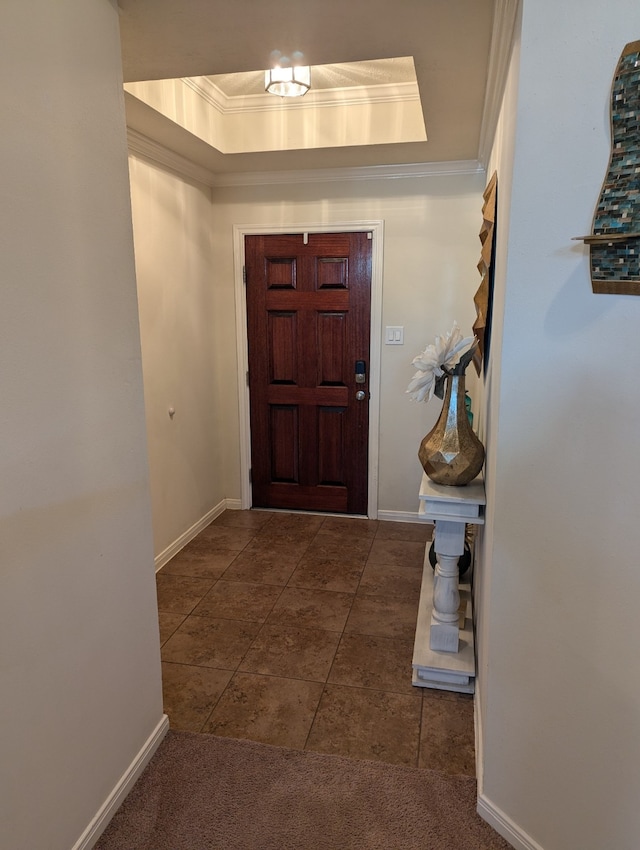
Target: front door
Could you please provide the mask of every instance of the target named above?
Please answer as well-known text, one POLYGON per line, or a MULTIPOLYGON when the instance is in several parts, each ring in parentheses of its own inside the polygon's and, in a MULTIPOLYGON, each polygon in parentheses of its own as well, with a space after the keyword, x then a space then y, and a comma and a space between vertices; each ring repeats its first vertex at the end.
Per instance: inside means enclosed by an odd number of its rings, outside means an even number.
POLYGON ((371 287, 371 237, 367 232, 245 236, 253 506, 361 514, 367 513, 370 291, 371 287))

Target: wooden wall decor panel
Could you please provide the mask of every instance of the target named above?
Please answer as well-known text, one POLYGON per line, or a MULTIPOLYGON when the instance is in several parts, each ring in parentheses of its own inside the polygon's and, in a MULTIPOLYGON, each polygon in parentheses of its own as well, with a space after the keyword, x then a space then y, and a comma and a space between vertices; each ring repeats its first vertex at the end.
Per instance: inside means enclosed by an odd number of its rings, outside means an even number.
POLYGON ((270 410, 271 454, 271 481, 276 482, 284 482, 297 483, 299 479, 299 410, 297 406, 283 406, 271 405, 270 410))
POLYGON ((331 407, 320 407, 318 411, 318 481, 319 485, 345 485, 345 470, 344 459, 345 455, 344 442, 345 408, 331 407))
POLYGON ((336 258, 320 257, 316 259, 316 289, 333 289, 340 288, 344 289, 348 288, 348 258, 336 258))
POLYGON ((318 312, 317 317, 318 365, 319 369, 317 386, 345 386, 345 345, 346 317, 345 313, 325 312, 318 312))
POLYGON ((294 385, 298 383, 296 350, 297 344, 297 312, 281 312, 271 311, 268 315, 269 365, 270 370, 269 383, 294 385))
POLYGON ((473 325, 473 331, 478 340, 478 345, 473 360, 476 370, 479 376, 483 365, 486 374, 489 355, 495 271, 495 265, 493 261, 495 254, 497 199, 497 172, 494 172, 487 185, 483 194, 482 224, 479 236, 481 243, 481 256, 477 266, 481 276, 481 283, 474 296, 474 302, 476 310, 476 319, 473 325))
POLYGON ((297 273, 296 258, 276 257, 265 257, 265 274, 266 284, 268 289, 295 289, 296 285, 297 273))

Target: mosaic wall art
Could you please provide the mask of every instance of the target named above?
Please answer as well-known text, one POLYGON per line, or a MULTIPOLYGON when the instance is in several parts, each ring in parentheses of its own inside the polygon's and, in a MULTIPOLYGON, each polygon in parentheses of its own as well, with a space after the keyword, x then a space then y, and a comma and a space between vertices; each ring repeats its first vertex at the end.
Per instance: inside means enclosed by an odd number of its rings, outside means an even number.
POLYGON ((619 60, 612 85, 611 106, 611 127, 612 149, 608 168, 594 215, 592 234, 580 238, 590 246, 592 287, 595 293, 640 294, 640 40, 626 45, 619 60))

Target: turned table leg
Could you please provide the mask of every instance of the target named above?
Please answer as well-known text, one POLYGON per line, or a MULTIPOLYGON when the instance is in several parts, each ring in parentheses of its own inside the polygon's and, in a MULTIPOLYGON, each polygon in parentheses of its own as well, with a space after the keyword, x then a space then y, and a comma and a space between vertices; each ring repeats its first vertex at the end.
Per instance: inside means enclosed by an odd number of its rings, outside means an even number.
POLYGON ((435 524, 435 532, 434 549, 437 560, 434 579, 433 602, 430 630, 430 648, 435 651, 458 652, 459 642, 458 610, 460 605, 458 560, 464 551, 465 523, 438 519, 435 524))

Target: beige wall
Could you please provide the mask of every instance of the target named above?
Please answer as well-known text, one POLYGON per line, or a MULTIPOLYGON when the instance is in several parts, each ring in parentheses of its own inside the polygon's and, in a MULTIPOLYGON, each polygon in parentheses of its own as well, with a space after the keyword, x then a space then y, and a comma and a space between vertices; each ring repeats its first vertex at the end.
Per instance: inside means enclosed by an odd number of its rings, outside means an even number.
MULTIPOLYGON (((442 404, 437 399, 425 405, 415 405, 404 392, 413 372, 410 361, 437 335, 449 331, 455 318, 468 333, 475 318, 473 295, 481 280, 475 268, 479 258, 482 193, 485 181, 483 174, 460 174, 389 180, 350 180, 328 183, 227 188, 214 190, 215 284, 219 291, 221 311, 228 318, 219 341, 219 356, 224 358, 225 396, 235 411, 237 402, 233 277, 233 225, 299 226, 382 219, 384 223, 384 257, 382 294, 382 325, 404 325, 406 343, 402 346, 382 346, 380 406, 379 477, 379 510, 416 513, 421 471, 416 453, 421 439, 434 424, 442 404)), ((229 420, 224 442, 228 447, 228 496, 240 498, 238 417, 229 420)))
POLYGON ((640 361, 640 297, 592 294, 587 249, 570 238, 588 232, 608 160, 610 146, 608 114, 613 73, 622 47, 640 34, 640 7, 635 0, 622 0, 606 6, 594 0, 558 4, 547 0, 525 1, 519 59, 518 101, 509 92, 495 160, 508 179, 513 161, 511 197, 498 213, 509 217, 509 243, 499 282, 504 320, 499 375, 490 402, 489 528, 483 556, 487 573, 482 594, 481 666, 483 775, 480 806, 501 817, 525 847, 636 850, 640 831, 640 739, 636 733, 640 711, 637 604, 640 597, 638 495, 640 475, 638 365, 640 361))
MULTIPOLYGON (((388 101, 392 93, 386 86, 384 99, 371 98, 368 102, 343 105, 339 96, 329 100, 322 93, 313 91, 302 100, 289 104, 287 109, 281 109, 279 101, 273 98, 270 109, 262 103, 252 109, 252 103, 242 102, 242 109, 234 103, 231 110, 213 107, 207 98, 180 79, 126 83, 126 91, 221 152, 227 154, 256 151, 298 150, 316 148, 426 141, 426 132, 416 84, 407 95, 407 85, 396 88, 398 98, 392 102, 388 101)), ((207 92, 207 78, 195 78, 195 82, 207 92)))
POLYGON ((140 311, 156 557, 224 499, 241 499, 240 454, 233 242, 233 225, 301 225, 384 219, 383 325, 405 325, 405 346, 382 346, 379 510, 415 513, 421 472, 416 453, 421 438, 435 422, 441 405, 438 399, 424 406, 411 403, 404 392, 413 372, 410 361, 437 334, 449 330, 455 318, 469 333, 475 314, 472 296, 480 281, 477 272, 483 174, 440 175, 415 179, 377 180, 214 189, 211 204, 208 189, 135 155, 130 158, 131 184, 140 311), (173 420, 167 415, 170 405, 177 411, 173 420))
POLYGON ((484 470, 485 488, 488 495, 485 525, 477 528, 474 568, 474 617, 476 625, 477 657, 479 668, 475 692, 476 717, 480 719, 481 727, 476 735, 478 783, 480 793, 483 793, 484 743, 484 720, 488 712, 488 689, 487 674, 489 637, 496 627, 491 610, 492 566, 495 520, 495 477, 500 448, 498 433, 500 406, 500 380, 502 360, 502 345, 511 199, 517 110, 521 15, 516 20, 511 56, 502 104, 488 169, 489 177, 496 171, 498 180, 495 256, 493 260, 494 268, 494 283, 490 353, 479 389, 478 422, 480 434, 485 444, 486 454, 484 470))
POLYGON ((180 177, 138 156, 131 156, 130 167, 133 218, 152 498, 155 553, 160 554, 226 497, 223 463, 226 447, 221 436, 229 402, 219 396, 220 378, 215 348, 217 336, 226 323, 216 308, 211 199, 211 189, 180 177))
POLYGON ((1 421, 0 579, 0 846, 14 850, 70 850, 162 719, 162 704, 142 386, 122 98, 117 6, 104 0, 67 0, 63 2, 7 0, 3 4, 2 93, 0 258, 2 286, 0 349, 1 421))

